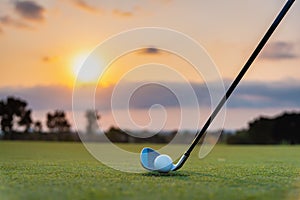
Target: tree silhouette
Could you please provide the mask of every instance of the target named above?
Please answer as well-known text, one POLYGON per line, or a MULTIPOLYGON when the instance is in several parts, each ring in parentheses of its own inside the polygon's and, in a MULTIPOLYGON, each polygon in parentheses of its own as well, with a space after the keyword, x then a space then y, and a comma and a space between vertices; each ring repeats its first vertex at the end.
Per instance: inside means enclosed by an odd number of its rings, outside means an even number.
POLYGON ((87 120, 86 132, 92 134, 94 134, 98 128, 97 122, 100 118, 100 116, 97 111, 91 110, 87 110, 85 114, 85 116, 87 120))
POLYGON ((25 132, 28 132, 30 128, 32 123, 31 114, 31 110, 26 110, 28 111, 24 111, 19 122, 17 123, 21 126, 25 126, 25 132))
POLYGON ((247 130, 243 130, 239 131, 234 135, 228 137, 227 142, 231 144, 279 144, 283 143, 296 144, 300 144, 300 135, 299 131, 300 127, 300 113, 283 113, 283 114, 274 118, 269 118, 261 117, 255 120, 249 124, 249 128, 247 130))
POLYGON ((266 117, 260 117, 260 118, 256 120, 253 122, 249 123, 249 128, 248 133, 250 137, 249 138, 252 143, 259 144, 272 144, 276 143, 276 142, 273 137, 273 133, 275 121, 274 119, 264 118, 266 117))
POLYGON ((27 103, 26 101, 12 97, 8 97, 6 101, 0 101, 0 109, 1 123, 1 127, 2 131, 6 132, 10 132, 13 131, 13 125, 14 117, 15 117, 19 118, 17 122, 19 126, 25 126, 25 131, 23 132, 28 132, 32 123, 31 114, 31 110, 26 110, 27 103))
POLYGON ((70 132, 70 130, 71 126, 66 117, 66 116, 65 112, 60 110, 56 110, 53 114, 51 113, 47 113, 47 126, 50 131, 53 132, 59 133, 60 132, 70 132))
POLYGON ((42 131, 42 123, 40 121, 36 121, 34 124, 34 132, 41 133, 42 131))
POLYGON ((273 134, 275 139, 279 141, 283 141, 290 144, 299 144, 300 142, 300 136, 299 132, 300 126, 300 114, 292 113, 285 113, 277 118, 276 119, 276 123, 274 127, 274 132, 273 134))
POLYGON ((11 109, 8 105, 8 99, 7 102, 1 101, 0 102, 0 109, 1 123, 1 127, 2 131, 6 132, 10 132, 12 131, 13 123, 13 114, 12 107, 11 109))

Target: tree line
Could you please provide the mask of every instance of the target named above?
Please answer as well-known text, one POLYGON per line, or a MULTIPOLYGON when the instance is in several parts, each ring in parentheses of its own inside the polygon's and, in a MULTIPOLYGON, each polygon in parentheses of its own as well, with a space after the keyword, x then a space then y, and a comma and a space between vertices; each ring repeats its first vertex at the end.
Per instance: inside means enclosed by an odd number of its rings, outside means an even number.
MULTIPOLYGON (((43 130, 42 124, 40 120, 34 121, 32 118, 32 110, 27 108, 28 103, 24 100, 19 98, 11 97, 7 97, 7 100, 1 100, 0 103, 1 130, 5 133, 18 132, 22 132, 26 133, 31 132, 42 132, 43 130)), ((71 125, 66 117, 66 113, 61 110, 55 110, 53 113, 49 112, 46 115, 46 125, 49 131, 54 133, 63 132, 70 132, 71 128, 71 125)))
POLYGON ((282 115, 272 118, 261 117, 249 123, 249 128, 237 131, 235 134, 228 136, 226 140, 228 144, 300 144, 300 113, 293 112, 295 113, 283 113, 282 115))
MULTIPOLYGON (((77 132, 72 132, 72 128, 71 124, 68 120, 65 111, 61 110, 56 110, 46 113, 46 124, 48 131, 45 131, 42 124, 39 120, 34 121, 32 118, 32 110, 28 108, 28 103, 23 99, 12 97, 8 97, 5 99, 0 101, 0 120, 1 130, 4 134, 3 139, 22 140, 34 140, 81 141, 77 132), (32 133, 30 134, 23 134, 25 133, 32 133)), ((225 133, 219 138, 219 142, 230 144, 300 144, 300 113, 283 113, 282 115, 272 118, 261 117, 249 123, 249 127, 246 129, 239 130, 232 134, 225 133)), ((105 134, 112 142, 131 143, 139 143, 143 142, 158 143, 169 143, 177 133, 177 131, 175 131, 160 133, 149 138, 137 138, 130 135, 119 128, 115 127, 111 127, 105 134)), ((96 134, 99 127, 98 125, 98 121, 101 117, 96 110, 87 110, 85 116, 87 121, 86 132, 92 140, 101 141, 100 136, 96 134)), ((184 137, 188 138, 190 135, 186 134, 184 137)))

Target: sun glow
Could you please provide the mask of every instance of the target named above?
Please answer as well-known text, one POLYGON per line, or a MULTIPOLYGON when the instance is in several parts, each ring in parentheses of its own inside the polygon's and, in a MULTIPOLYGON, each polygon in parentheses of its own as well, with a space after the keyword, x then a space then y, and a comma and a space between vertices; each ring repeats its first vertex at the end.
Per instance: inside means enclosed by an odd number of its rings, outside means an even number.
POLYGON ((78 83, 96 83, 104 69, 103 62, 100 57, 93 57, 88 55, 90 54, 86 53, 84 53, 75 57, 73 61, 72 67, 72 71, 75 78, 78 83))

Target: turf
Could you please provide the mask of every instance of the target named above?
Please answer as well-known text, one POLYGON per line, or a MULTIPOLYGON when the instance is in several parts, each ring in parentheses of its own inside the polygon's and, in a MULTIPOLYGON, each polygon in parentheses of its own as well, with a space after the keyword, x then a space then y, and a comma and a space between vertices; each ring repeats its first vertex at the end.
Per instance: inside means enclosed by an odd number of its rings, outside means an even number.
MULTIPOLYGON (((300 199, 300 146, 217 146, 209 156, 201 160, 194 153, 182 170, 165 175, 150 173, 134 174, 121 172, 107 167, 92 158, 80 143, 54 143, 32 142, 0 142, 0 199, 152 199, 273 199, 300 199)), ((139 148, 144 145, 124 145, 124 148, 139 148)))

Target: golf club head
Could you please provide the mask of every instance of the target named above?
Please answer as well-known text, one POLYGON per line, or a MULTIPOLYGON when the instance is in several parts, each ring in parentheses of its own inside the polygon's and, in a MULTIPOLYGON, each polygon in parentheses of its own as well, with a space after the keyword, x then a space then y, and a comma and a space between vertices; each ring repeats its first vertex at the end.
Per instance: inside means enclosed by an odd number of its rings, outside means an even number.
MULTIPOLYGON (((143 148, 140 155, 140 159, 142 166, 146 169, 150 171, 154 171, 161 172, 160 170, 155 168, 154 163, 156 158, 160 155, 161 155, 160 153, 156 151, 151 148, 147 147, 146 147, 144 148, 143 148)), ((187 160, 188 156, 184 154, 175 165, 173 163, 170 171, 175 171, 181 168, 185 162, 187 160)), ((165 170, 164 173, 166 173, 165 170)))
POLYGON ((154 162, 156 158, 161 154, 151 148, 147 147, 144 148, 143 148, 140 155, 140 159, 142 166, 146 169, 150 171, 156 171, 155 167, 154 166, 154 162))

